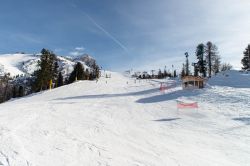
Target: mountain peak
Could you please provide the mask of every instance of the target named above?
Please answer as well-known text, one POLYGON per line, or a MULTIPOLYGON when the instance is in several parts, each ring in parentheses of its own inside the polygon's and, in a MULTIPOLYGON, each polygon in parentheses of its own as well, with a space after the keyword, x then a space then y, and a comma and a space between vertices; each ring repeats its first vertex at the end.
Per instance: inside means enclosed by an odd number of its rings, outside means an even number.
POLYGON ((85 54, 81 55, 73 59, 73 61, 80 61, 84 62, 87 66, 91 66, 95 63, 95 59, 91 56, 88 54, 85 54))

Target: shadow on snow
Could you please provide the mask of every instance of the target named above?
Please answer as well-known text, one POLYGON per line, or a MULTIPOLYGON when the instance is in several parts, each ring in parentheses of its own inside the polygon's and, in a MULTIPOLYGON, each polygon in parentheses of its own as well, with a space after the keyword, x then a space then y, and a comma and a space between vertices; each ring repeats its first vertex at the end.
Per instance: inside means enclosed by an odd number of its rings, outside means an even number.
POLYGON ((250 117, 240 117, 238 118, 233 118, 233 120, 242 122, 247 125, 250 125, 250 117))
MULTIPOLYGON (((187 90, 176 90, 178 91, 168 92, 164 93, 166 94, 161 94, 153 96, 142 98, 137 100, 136 102, 145 104, 148 103, 153 103, 167 101, 174 100, 184 96, 185 97, 196 96, 200 94, 201 92, 201 90, 191 90, 193 91, 187 90)), ((133 92, 117 94, 107 94, 89 95, 84 95, 78 96, 66 97, 54 99, 55 100, 62 100, 81 99, 87 99, 106 98, 122 97, 131 96, 137 96, 151 94, 157 92, 159 92, 159 88, 152 88, 154 89, 144 90, 146 91, 133 92)))
POLYGON ((178 99, 179 97, 183 97, 183 96, 185 97, 196 96, 200 94, 201 92, 201 90, 191 90, 193 91, 187 90, 179 90, 177 91, 176 91, 164 94, 148 97, 140 99, 135 102, 140 103, 153 103, 167 101, 178 99))
POLYGON ((166 122, 173 121, 181 119, 182 118, 167 118, 165 119, 160 119, 154 120, 152 121, 162 122, 166 122))
POLYGON ((87 99, 104 98, 108 98, 119 97, 134 96, 145 95, 157 92, 159 91, 159 88, 155 88, 151 89, 142 91, 134 92, 125 93, 117 94, 104 94, 92 95, 88 95, 76 96, 70 97, 58 98, 54 100, 62 100, 79 99, 87 99))

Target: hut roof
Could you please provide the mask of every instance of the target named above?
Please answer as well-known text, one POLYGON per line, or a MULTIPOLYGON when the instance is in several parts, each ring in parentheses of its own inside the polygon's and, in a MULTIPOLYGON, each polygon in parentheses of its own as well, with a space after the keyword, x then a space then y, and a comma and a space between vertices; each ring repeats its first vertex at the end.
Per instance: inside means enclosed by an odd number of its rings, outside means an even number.
POLYGON ((183 82, 192 81, 204 81, 204 78, 203 78, 199 76, 184 76, 182 79, 183 82))

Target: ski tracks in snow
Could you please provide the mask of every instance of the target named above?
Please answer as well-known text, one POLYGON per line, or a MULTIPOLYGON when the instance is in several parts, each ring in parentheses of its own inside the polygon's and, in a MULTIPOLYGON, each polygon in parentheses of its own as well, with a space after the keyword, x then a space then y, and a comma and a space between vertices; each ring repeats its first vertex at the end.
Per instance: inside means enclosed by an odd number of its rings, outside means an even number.
POLYGON ((32 124, 37 119, 38 115, 33 113, 29 113, 31 114, 22 115, 24 116, 25 121, 17 121, 19 120, 18 118, 12 119, 15 123, 20 124, 12 129, 6 129, 2 128, 0 131, 0 142, 4 142, 4 144, 0 144, 0 153, 3 159, 2 160, 0 156, 0 162, 2 162, 2 165, 5 166, 19 165, 32 166, 29 162, 29 153, 25 148, 21 139, 22 139, 23 132, 26 132, 23 129, 32 124))

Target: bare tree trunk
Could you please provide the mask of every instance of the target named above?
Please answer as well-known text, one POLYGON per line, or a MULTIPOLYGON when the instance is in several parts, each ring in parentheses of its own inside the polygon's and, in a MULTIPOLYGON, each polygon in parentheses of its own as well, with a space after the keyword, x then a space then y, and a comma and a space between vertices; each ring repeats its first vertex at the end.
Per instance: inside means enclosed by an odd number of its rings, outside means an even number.
POLYGON ((209 65, 209 79, 211 76, 211 69, 212 71, 211 67, 212 69, 211 56, 211 50, 209 50, 208 55, 208 59, 209 63, 208 61, 209 65))

